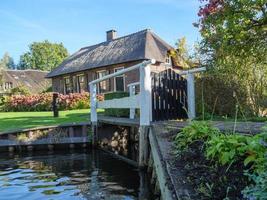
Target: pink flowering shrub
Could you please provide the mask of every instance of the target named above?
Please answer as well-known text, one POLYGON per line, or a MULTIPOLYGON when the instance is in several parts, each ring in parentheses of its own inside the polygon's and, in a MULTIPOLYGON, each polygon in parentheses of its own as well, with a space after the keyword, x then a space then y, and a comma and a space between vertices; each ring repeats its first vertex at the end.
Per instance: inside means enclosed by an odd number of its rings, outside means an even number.
MULTIPOLYGON (((41 93, 43 94, 25 95, 14 95, 7 97, 4 103, 3 110, 6 111, 51 111, 52 109, 52 103, 53 93, 41 93)), ((89 93, 85 92, 83 93, 72 93, 67 95, 59 94, 58 105, 60 110, 84 109, 90 107, 90 97, 89 93)), ((104 99, 100 96, 98 96, 98 101, 104 99)))

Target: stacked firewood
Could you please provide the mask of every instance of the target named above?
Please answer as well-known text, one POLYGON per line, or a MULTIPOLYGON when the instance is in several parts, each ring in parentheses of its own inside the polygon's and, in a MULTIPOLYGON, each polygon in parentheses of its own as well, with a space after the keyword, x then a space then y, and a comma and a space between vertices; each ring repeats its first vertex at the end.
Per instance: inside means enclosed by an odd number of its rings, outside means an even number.
POLYGON ((125 129, 121 129, 115 132, 114 133, 110 141, 106 138, 102 139, 101 144, 102 147, 109 146, 107 147, 111 147, 112 151, 117 154, 125 154, 126 156, 127 152, 128 140, 129 137, 127 129, 123 128, 125 129))

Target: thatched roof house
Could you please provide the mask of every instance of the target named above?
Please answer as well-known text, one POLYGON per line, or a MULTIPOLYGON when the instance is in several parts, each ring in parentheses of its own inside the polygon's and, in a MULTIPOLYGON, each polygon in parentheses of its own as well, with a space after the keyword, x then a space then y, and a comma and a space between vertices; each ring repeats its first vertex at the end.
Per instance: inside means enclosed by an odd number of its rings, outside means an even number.
POLYGON ((51 81, 45 78, 48 72, 37 70, 28 69, 26 70, 3 70, 0 72, 1 74, 0 87, 0 93, 6 93, 10 92, 11 89, 14 88, 22 86, 29 90, 31 94, 32 93, 39 93, 44 91, 49 87, 51 86, 51 81))
MULTIPOLYGON (((117 38, 115 30, 107 31, 107 35, 106 41, 95 45, 82 48, 78 51, 69 57, 61 64, 47 75, 47 78, 52 78, 52 83, 53 91, 64 93, 87 91, 88 89, 88 84, 90 81, 126 67, 128 67, 148 59, 156 59, 157 62, 155 66, 155 70, 163 64, 167 64, 171 65, 171 61, 169 57, 168 52, 174 48, 164 41, 149 29, 146 29, 132 34, 117 38)), ((127 89, 127 84, 138 81, 139 77, 138 73, 131 72, 122 77, 117 77, 112 81, 106 81, 99 86, 99 90, 102 92, 117 91, 123 91, 127 89)))

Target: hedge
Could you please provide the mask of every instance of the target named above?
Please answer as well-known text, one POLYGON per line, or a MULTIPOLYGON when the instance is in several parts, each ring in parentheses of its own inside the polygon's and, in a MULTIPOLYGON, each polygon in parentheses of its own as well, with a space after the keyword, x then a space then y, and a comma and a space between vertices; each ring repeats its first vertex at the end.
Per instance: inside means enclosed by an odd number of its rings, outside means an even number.
MULTIPOLYGON (((104 115, 108 116, 123 117, 128 117, 130 112, 130 109, 125 109, 121 108, 123 109, 111 108, 107 108, 109 109, 105 109, 104 115)), ((104 99, 106 100, 117 99, 125 97, 128 97, 129 95, 129 93, 127 92, 111 92, 113 93, 108 93, 104 94, 104 99)))
MULTIPOLYGON (((6 97, 3 102, 2 109, 3 111, 10 112, 15 112, 19 111, 23 112, 28 111, 51 111, 52 109, 52 99, 53 93, 40 93, 42 94, 26 95, 14 95, 6 97)), ((90 101, 89 97, 90 97, 89 93, 85 92, 83 93, 72 93, 67 95, 59 94, 59 98, 58 102, 59 110, 85 109, 90 107, 90 101)), ((97 97, 100 101, 103 98, 100 96, 97 97)))

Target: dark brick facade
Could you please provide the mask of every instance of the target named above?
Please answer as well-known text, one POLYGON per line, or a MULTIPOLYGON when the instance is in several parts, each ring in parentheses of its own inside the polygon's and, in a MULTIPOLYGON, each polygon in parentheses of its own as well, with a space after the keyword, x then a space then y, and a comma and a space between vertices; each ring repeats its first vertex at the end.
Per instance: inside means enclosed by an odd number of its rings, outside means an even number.
MULTIPOLYGON (((114 73, 114 69, 122 67, 126 68, 142 62, 143 61, 134 61, 136 62, 131 62, 113 65, 94 69, 63 75, 55 77, 52 78, 52 88, 54 92, 64 93, 68 93, 66 91, 65 81, 64 78, 69 77, 70 83, 70 90, 72 93, 76 92, 89 91, 89 87, 88 86, 89 82, 96 79, 97 77, 97 72, 106 70, 108 74, 114 73), (84 76, 84 83, 80 89, 80 91, 77 87, 77 78, 74 78, 81 75, 84 76)), ((124 76, 124 87, 125 91, 128 91, 127 85, 131 83, 138 82, 139 80, 139 73, 138 69, 133 71, 127 72, 124 76)), ((107 92, 111 92, 115 91, 115 82, 114 78, 106 81, 107 92)), ((151 67, 152 71, 160 71, 164 68, 158 65, 154 65, 156 66, 151 67)))

